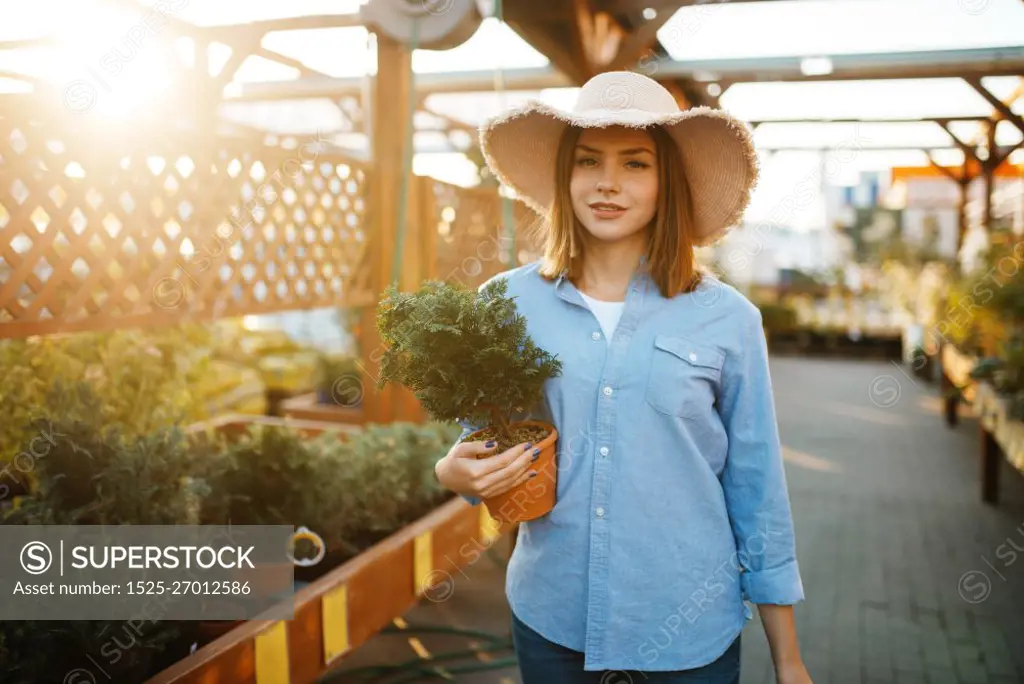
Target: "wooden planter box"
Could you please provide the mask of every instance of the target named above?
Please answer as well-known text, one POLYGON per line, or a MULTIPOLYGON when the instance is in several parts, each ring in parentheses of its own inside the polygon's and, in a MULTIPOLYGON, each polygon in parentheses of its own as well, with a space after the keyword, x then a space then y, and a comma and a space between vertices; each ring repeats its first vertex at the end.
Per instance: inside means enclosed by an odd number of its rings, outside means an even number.
POLYGON ((238 684, 306 684, 314 682, 352 650, 358 647, 416 604, 431 586, 439 599, 452 589, 458 569, 474 563, 505 530, 496 529, 483 506, 471 507, 463 498, 453 499, 294 594, 294 618, 289 621, 252 620, 247 622, 150 679, 147 684, 207 684, 215 682, 238 684))
POLYGON ((317 394, 313 392, 292 397, 281 402, 281 412, 287 417, 327 422, 360 425, 365 422, 363 406, 347 407, 331 403, 319 403, 317 394))
POLYGON ((1004 458, 1017 470, 1024 473, 1024 422, 1009 418, 1006 399, 999 395, 991 385, 985 382, 978 382, 972 410, 979 419, 981 454, 981 488, 982 500, 988 503, 997 503, 999 496, 999 475, 1000 457, 1004 458))
MULTIPOLYGON (((510 528, 496 525, 484 506, 470 506, 462 497, 455 497, 297 592, 289 601, 295 607, 293 620, 249 620, 150 679, 147 684, 210 684, 214 682, 237 684, 311 684, 339 663, 344 656, 367 641, 417 603, 429 589, 435 601, 450 595, 459 569, 474 564, 491 545, 510 528)), ((192 427, 197 429, 241 430, 253 423, 284 425, 316 434, 325 430, 356 431, 354 427, 288 418, 237 416, 226 416, 192 427)))

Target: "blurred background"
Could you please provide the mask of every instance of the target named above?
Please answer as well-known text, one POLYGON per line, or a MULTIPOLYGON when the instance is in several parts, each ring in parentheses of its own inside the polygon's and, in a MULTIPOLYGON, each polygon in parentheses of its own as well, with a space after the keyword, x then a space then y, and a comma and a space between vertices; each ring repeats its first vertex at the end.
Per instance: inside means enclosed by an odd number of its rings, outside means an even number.
MULTIPOLYGON (((0 5, 0 495, 6 524, 283 524, 308 527, 325 554, 318 564, 297 568, 294 621, 153 621, 110 661, 110 640, 125 621, 0 622, 0 680, 19 683, 412 681, 515 682, 502 573, 515 532, 493 526, 486 512, 438 492, 431 469, 460 431, 431 420, 408 390, 375 386, 382 348, 374 310, 389 283, 409 292, 430 278, 473 287, 540 254, 528 227, 536 217, 487 171, 476 138, 481 121, 531 98, 571 109, 580 85, 597 73, 626 69, 655 78, 685 107, 723 107, 749 124, 761 159, 761 179, 745 217, 721 243, 698 251, 698 259, 762 309, 807 600, 795 610, 804 656, 815 682, 1024 682, 1024 402, 1024 3, 1019 0, 290 0, 37 0, 0 5), (138 444, 177 431, 188 439, 145 452, 138 444), (174 503, 156 510, 146 502, 169 490, 174 503), (39 437, 73 433, 76 442, 39 437)), ((743 682, 774 682, 768 647, 755 617, 744 635, 743 682)), ((652 645, 678 638, 678 606, 652 616, 652 645)), ((623 672, 603 674, 603 684, 643 679, 623 672)))

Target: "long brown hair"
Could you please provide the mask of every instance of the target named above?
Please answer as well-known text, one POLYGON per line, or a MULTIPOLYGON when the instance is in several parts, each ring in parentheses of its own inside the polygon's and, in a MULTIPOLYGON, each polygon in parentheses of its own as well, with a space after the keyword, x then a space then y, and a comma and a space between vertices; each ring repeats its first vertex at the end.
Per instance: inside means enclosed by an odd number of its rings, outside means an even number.
MULTIPOLYGON (((655 142, 659 188, 655 217, 647 228, 650 236, 647 254, 650 275, 665 298, 670 298, 680 293, 692 291, 699 283, 704 271, 694 262, 692 204, 689 185, 684 175, 681 155, 675 142, 660 125, 645 129, 655 142)), ((544 250, 540 272, 542 276, 553 280, 564 270, 572 281, 580 274, 586 229, 579 221, 572 207, 570 183, 575 161, 575 146, 584 129, 568 125, 561 137, 556 157, 555 182, 555 196, 547 215, 540 218, 534 228, 542 239, 544 250)))

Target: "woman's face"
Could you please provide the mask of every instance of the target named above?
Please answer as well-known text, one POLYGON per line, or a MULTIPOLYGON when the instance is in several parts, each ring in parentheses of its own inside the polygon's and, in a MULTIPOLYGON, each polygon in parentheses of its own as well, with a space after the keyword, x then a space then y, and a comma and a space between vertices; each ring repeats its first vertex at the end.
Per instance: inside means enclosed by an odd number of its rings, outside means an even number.
POLYGON ((656 214, 658 187, 656 148, 653 139, 643 130, 623 127, 587 128, 580 136, 575 149, 570 191, 574 211, 577 217, 590 234, 599 241, 616 242, 634 235, 645 228, 656 214))

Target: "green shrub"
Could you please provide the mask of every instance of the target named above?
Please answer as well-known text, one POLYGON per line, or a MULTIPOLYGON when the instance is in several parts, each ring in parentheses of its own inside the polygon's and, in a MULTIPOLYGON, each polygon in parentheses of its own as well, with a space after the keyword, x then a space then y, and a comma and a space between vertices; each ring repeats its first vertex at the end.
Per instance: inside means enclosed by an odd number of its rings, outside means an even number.
POLYGON ((181 641, 188 628, 187 623, 160 621, 151 622, 104 620, 78 621, 0 621, 0 668, 4 684, 66 684, 71 681, 88 681, 85 674, 71 675, 73 671, 80 669, 98 676, 98 669, 90 657, 103 659, 103 669, 109 681, 127 684, 142 682, 187 653, 187 644, 181 641))
POLYGON ((4 429, 0 431, 0 464, 11 461, 25 441, 34 435, 33 419, 54 415, 47 396, 59 384, 84 383, 103 399, 92 419, 99 424, 119 427, 125 438, 133 438, 163 428, 202 417, 202 403, 196 398, 194 389, 206 375, 209 358, 204 346, 209 340, 209 332, 197 324, 150 331, 125 330, 57 335, 0 342, 0 374, 5 379, 0 394, 0 415, 4 415, 4 429))
POLYGON ((561 362, 536 345, 527 334, 526 319, 518 313, 514 299, 507 296, 507 282, 498 278, 479 291, 471 290, 453 284, 435 281, 425 283, 415 293, 402 293, 392 284, 378 308, 377 325, 386 349, 381 360, 378 389, 394 381, 410 389, 434 419, 442 421, 468 420, 473 423, 493 426, 504 439, 511 441, 509 423, 513 414, 536 406, 542 399, 543 383, 561 373, 561 362))
POLYGON ((319 507, 316 497, 318 485, 326 474, 318 454, 298 432, 285 427, 250 425, 245 432, 232 440, 220 434, 209 440, 203 440, 207 455, 200 471, 211 492, 202 502, 200 516, 204 524, 263 525, 289 525, 317 530, 316 517, 319 507))
POLYGON ((15 463, 23 470, 29 470, 36 482, 34 490, 22 505, 11 513, 5 522, 34 524, 141 525, 184 524, 194 521, 194 502, 202 493, 202 484, 190 478, 194 468, 195 456, 183 431, 178 428, 160 428, 142 436, 127 436, 120 426, 101 425, 99 418, 103 403, 90 387, 80 383, 68 386, 58 383, 49 394, 53 417, 36 419, 15 463))

